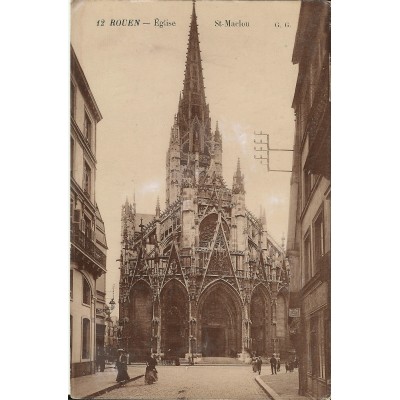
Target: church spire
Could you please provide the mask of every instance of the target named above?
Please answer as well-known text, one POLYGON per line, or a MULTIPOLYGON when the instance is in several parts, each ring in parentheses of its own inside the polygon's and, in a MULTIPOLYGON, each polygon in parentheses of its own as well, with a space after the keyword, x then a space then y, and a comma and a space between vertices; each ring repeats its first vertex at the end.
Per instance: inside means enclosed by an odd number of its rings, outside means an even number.
POLYGON ((233 178, 233 193, 237 194, 239 193, 243 194, 245 193, 244 186, 244 175, 242 175, 240 165, 240 160, 238 157, 237 168, 236 172, 233 178))
POLYGON ((211 139, 211 133, 209 117, 209 109, 206 103, 202 64, 195 2, 193 2, 193 6, 190 25, 184 78, 182 96, 179 102, 178 117, 179 130, 181 135, 180 140, 181 144, 188 142, 188 147, 183 148, 183 152, 192 154, 196 153, 208 155, 208 149, 206 143, 211 139))
POLYGON ((190 106, 188 110, 189 115, 189 120, 192 120, 196 115, 201 122, 204 119, 202 114, 206 105, 201 59, 201 55, 195 3, 194 1, 191 19, 187 53, 185 75, 183 93, 183 101, 184 103, 188 102, 190 106))

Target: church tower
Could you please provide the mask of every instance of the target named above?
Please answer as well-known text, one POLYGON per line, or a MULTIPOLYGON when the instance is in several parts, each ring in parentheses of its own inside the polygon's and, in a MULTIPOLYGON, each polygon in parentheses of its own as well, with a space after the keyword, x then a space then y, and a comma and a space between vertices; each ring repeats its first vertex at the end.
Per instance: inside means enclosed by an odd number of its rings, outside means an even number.
MULTIPOLYGON (((211 131, 211 121, 209 115, 209 107, 206 101, 200 46, 195 4, 194 1, 192 11, 185 69, 183 90, 179 97, 178 110, 171 132, 170 144, 167 154, 167 171, 166 200, 167 206, 171 204, 181 196, 182 182, 187 186, 195 185, 198 181, 200 174, 208 169, 210 165, 213 145, 213 137, 211 131)), ((217 160, 218 170, 222 172, 222 143, 219 132, 216 136, 217 160)))

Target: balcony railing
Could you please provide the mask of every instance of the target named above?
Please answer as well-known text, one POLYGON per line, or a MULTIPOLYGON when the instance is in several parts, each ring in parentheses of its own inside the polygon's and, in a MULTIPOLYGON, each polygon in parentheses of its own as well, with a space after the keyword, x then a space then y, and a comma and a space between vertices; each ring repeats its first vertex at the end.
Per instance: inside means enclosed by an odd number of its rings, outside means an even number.
POLYGON ((79 228, 79 226, 74 224, 71 228, 71 242, 75 244, 83 253, 85 253, 91 257, 99 264, 104 268, 106 268, 106 255, 95 245, 93 241, 84 234, 79 228))

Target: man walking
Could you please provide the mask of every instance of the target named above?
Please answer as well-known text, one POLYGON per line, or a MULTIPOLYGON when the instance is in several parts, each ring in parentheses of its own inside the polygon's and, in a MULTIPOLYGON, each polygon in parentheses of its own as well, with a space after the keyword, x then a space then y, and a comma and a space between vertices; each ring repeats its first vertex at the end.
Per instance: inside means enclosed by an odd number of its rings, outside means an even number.
POLYGON ((260 356, 259 356, 256 361, 257 369, 257 370, 260 376, 261 371, 262 361, 262 360, 260 356))
POLYGON ((277 365, 277 361, 274 355, 270 358, 271 370, 272 374, 277 374, 276 365, 277 365))

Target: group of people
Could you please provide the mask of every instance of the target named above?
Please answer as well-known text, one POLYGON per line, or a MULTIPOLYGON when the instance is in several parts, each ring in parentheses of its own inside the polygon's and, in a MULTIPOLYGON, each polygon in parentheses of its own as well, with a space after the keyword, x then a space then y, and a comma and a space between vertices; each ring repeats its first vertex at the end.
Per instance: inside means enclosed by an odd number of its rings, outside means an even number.
MULTIPOLYGON (((118 371, 116 382, 122 382, 123 385, 130 380, 127 370, 127 362, 128 360, 126 351, 123 349, 119 349, 116 363, 116 367, 118 371)), ((156 368, 157 362, 154 354, 150 355, 146 363, 145 378, 145 384, 151 384, 155 383, 158 379, 158 372, 156 368)), ((252 361, 252 368, 255 373, 261 374, 262 360, 260 356, 253 354, 252 361)), ((272 374, 277 374, 280 370, 280 357, 275 357, 275 353, 269 360, 271 366, 271 370, 272 374)), ((294 361, 290 361, 285 363, 286 372, 292 372, 294 367, 297 367, 297 359, 294 361)))
MULTIPOLYGON (((269 360, 271 367, 271 373, 274 374, 278 374, 276 373, 281 371, 280 370, 281 365, 280 358, 273 354, 271 358, 269 360)), ((262 359, 258 355, 258 357, 254 354, 253 353, 251 364, 252 362, 252 366, 253 372, 258 372, 260 375, 261 371, 262 359)), ((297 368, 298 364, 297 359, 293 360, 295 361, 286 361, 285 366, 286 372, 293 372, 293 368, 297 368)))
MULTIPOLYGON (((272 374, 278 374, 276 373, 280 371, 280 358, 278 357, 276 358, 274 354, 270 359, 271 370, 272 374)), ((291 360, 290 360, 286 362, 285 363, 286 374, 289 370, 289 372, 293 372, 294 368, 298 368, 298 361, 296 357, 293 361, 291 360)))
MULTIPOLYGON (((275 357, 275 353, 269 360, 271 366, 271 370, 272 374, 278 374, 276 373, 280 371, 281 362, 279 357, 275 357)), ((254 354, 252 358, 252 366, 253 372, 258 372, 260 375, 261 373, 262 360, 261 357, 254 354)), ((285 364, 286 368, 286 373, 288 370, 288 363, 287 363, 285 364)))
POLYGON ((294 368, 298 368, 298 361, 296 357, 293 361, 289 361, 285 364, 286 372, 293 372, 294 368))
MULTIPOLYGON (((128 360, 126 351, 123 349, 119 349, 116 364, 117 372, 118 370, 116 381, 121 382, 123 386, 130 378, 127 371, 127 362, 128 360)), ((154 355, 150 355, 146 363, 145 378, 145 384, 152 384, 158 380, 158 373, 156 368, 157 362, 154 355)))
POLYGON ((256 357, 258 356, 253 355, 252 360, 252 366, 253 372, 258 372, 259 376, 261 373, 262 360, 260 356, 256 357))
MULTIPOLYGON (((273 374, 277 374, 277 372, 280 372, 281 363, 279 357, 275 357, 275 353, 269 360, 271 367, 271 373, 273 374)), ((252 365, 253 372, 258 372, 258 374, 262 374, 261 373, 262 360, 260 356, 257 356, 253 355, 251 363, 252 365)), ((298 366, 297 365, 297 360, 293 361, 289 361, 285 363, 286 372, 293 372, 293 369, 298 366)))

